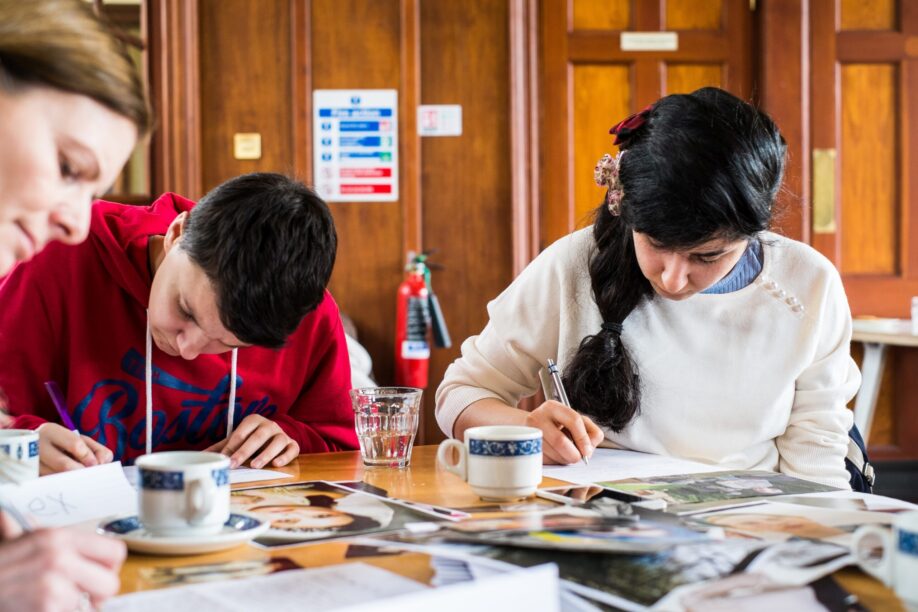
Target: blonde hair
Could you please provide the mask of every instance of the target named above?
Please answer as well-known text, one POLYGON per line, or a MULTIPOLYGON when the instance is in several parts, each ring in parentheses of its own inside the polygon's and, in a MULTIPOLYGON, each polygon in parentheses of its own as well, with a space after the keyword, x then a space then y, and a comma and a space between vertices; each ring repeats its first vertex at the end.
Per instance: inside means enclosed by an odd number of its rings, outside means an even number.
POLYGON ((89 97, 117 113, 128 118, 136 125, 140 136, 146 135, 152 128, 152 115, 146 93, 139 74, 122 41, 116 38, 111 27, 95 15, 88 4, 79 0, 0 0, 0 90, 11 92, 33 85, 42 85, 89 97))

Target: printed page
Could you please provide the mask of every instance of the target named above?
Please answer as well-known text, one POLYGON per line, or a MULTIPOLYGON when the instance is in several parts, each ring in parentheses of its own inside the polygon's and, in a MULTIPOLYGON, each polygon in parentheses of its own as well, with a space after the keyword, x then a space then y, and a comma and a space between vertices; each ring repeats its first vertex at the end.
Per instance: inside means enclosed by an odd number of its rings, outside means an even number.
POLYGON ((116 515, 137 514, 137 493, 130 485, 124 476, 121 464, 116 462, 42 477, 19 485, 0 485, 0 499, 14 507, 40 527, 64 526, 116 515))
POLYGON ((593 455, 588 466, 579 463, 568 466, 544 466, 543 471, 544 476, 579 484, 590 484, 595 482, 620 480, 630 478, 641 478, 682 474, 723 471, 728 468, 700 463, 677 458, 618 449, 598 448, 593 455))

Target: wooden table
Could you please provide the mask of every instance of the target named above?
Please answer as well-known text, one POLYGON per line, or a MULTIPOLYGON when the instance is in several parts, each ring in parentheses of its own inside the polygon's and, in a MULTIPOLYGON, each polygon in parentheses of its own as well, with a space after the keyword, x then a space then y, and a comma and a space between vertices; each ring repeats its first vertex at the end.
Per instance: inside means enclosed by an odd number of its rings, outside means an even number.
POLYGON ((862 384, 855 401, 854 416, 855 422, 866 444, 867 443, 874 414, 886 360, 888 346, 918 347, 918 335, 913 333, 911 321, 900 319, 854 319, 852 340, 864 343, 864 354, 861 366, 862 384))
MULTIPOLYGON (((280 485, 309 480, 326 480, 331 481, 360 480, 386 490, 391 496, 451 507, 467 507, 491 505, 481 501, 460 478, 436 467, 436 446, 421 446, 414 448, 411 467, 402 470, 364 467, 357 452, 348 452, 302 455, 285 468, 273 468, 293 475, 295 479, 284 479, 233 486, 238 489, 272 484, 280 485)), ((433 574, 427 554, 405 553, 394 556, 344 558, 349 544, 338 541, 274 550, 264 550, 244 545, 224 552, 192 556, 170 557, 130 554, 121 572, 122 594, 154 588, 144 582, 140 572, 144 568, 191 565, 239 560, 250 560, 287 557, 304 567, 317 567, 357 561, 374 565, 429 585, 433 574)), ((879 582, 855 569, 845 569, 834 576, 846 589, 860 597, 862 602, 872 610, 904 610, 893 593, 879 582)), ((541 486, 563 484, 557 480, 545 478, 541 486)))

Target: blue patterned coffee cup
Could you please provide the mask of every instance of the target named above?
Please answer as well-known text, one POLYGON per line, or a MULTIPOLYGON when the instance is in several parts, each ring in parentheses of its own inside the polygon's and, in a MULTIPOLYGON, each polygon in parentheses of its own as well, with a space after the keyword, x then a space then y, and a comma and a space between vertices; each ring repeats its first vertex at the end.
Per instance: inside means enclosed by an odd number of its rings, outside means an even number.
POLYGON ((909 610, 918 610, 918 541, 918 511, 910 511, 898 514, 894 520, 891 530, 873 525, 859 527, 852 536, 852 551, 861 568, 879 579, 892 588, 903 601, 909 610), (878 556, 870 553, 877 549, 882 553, 878 556))
POLYGON ((39 435, 37 431, 17 429, 0 429, 0 472, 0 483, 12 483, 16 484, 37 478, 39 474, 39 435))
POLYGON ((206 535, 218 533, 229 518, 230 506, 229 458, 219 453, 192 451, 170 451, 144 455, 136 461, 138 471, 139 519, 146 529, 155 535, 167 537, 206 535))
POLYGON ((438 463, 445 469, 466 480, 474 492, 485 500, 502 501, 519 499, 532 495, 542 480, 542 431, 536 428, 520 426, 483 426, 465 430, 465 441, 449 440, 442 442, 438 451, 438 463), (454 463, 449 459, 453 451, 458 455, 458 461, 454 463))

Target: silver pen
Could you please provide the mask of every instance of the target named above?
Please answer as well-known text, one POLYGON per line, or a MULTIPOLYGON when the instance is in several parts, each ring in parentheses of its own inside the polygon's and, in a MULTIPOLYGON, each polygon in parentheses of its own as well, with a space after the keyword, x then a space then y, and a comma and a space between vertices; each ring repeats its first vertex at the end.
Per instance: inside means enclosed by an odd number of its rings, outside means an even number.
MULTIPOLYGON (((566 393, 559 370, 556 363, 550 357, 547 361, 548 365, 548 370, 553 383, 555 399, 567 407, 571 407, 570 402, 566 393)), ((589 465, 588 457, 578 448, 584 465, 589 465)), ((573 441, 570 431, 565 429, 562 425, 562 431, 573 441)))

